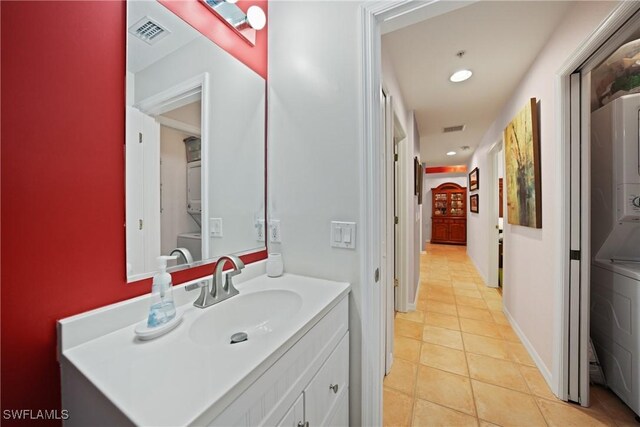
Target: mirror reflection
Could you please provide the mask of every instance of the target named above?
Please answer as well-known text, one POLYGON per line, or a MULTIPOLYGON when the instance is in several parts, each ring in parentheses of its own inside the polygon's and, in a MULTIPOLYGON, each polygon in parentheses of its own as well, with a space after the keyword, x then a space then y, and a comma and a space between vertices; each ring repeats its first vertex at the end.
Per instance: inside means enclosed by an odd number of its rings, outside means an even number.
POLYGON ((265 248, 262 230, 265 205, 264 159, 265 147, 265 80, 156 1, 129 1, 128 6, 127 27, 126 186, 127 277, 129 281, 150 277, 157 268, 156 258, 161 255, 177 255, 172 271, 209 262, 224 254, 253 252, 265 248))

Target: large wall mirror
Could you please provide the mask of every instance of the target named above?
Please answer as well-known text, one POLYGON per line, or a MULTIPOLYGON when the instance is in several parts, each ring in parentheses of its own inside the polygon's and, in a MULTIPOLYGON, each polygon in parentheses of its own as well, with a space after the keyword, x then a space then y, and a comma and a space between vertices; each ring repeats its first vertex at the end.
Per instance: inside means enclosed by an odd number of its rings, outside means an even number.
POLYGON ((156 1, 129 1, 127 5, 126 184, 126 249, 127 279, 131 282, 152 276, 157 269, 157 256, 174 254, 178 256, 169 272, 211 262, 221 255, 250 253, 265 249, 262 228, 265 216, 265 122, 266 84, 264 79, 156 1))

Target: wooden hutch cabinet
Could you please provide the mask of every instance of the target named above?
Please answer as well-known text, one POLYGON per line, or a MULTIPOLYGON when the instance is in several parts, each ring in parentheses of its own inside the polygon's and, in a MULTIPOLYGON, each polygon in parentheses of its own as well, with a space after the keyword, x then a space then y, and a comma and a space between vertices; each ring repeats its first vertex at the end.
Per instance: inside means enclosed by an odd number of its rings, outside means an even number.
POLYGON ((462 187, 454 183, 444 183, 436 188, 432 188, 432 230, 431 243, 466 244, 466 187, 462 187))

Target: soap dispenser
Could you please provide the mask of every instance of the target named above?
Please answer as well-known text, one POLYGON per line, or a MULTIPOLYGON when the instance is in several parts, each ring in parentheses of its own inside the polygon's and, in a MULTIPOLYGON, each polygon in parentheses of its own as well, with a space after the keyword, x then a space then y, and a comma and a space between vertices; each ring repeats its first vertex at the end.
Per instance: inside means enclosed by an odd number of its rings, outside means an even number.
POLYGON ((166 324, 175 318, 176 312, 172 291, 172 279, 170 274, 166 272, 167 264, 167 260, 177 259, 177 256, 160 256, 157 258, 159 265, 159 272, 153 277, 152 294, 152 300, 147 323, 148 328, 154 328, 166 324))

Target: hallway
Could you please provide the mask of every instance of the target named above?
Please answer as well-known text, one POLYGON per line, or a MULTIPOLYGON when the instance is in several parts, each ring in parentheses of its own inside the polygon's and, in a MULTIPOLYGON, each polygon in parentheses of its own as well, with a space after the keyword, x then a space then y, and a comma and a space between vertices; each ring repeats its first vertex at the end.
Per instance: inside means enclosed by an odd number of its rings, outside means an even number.
POLYGON ((391 373, 384 379, 384 426, 391 426, 548 426, 638 426, 632 411, 615 396, 601 387, 591 387, 591 407, 587 409, 565 403, 555 398, 502 311, 501 295, 494 289, 486 287, 467 256, 465 247, 438 245, 427 245, 427 253, 421 255, 421 281, 416 312, 397 314, 395 321, 394 364, 391 373))

